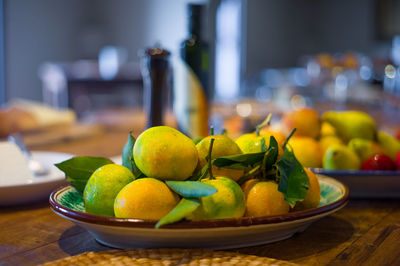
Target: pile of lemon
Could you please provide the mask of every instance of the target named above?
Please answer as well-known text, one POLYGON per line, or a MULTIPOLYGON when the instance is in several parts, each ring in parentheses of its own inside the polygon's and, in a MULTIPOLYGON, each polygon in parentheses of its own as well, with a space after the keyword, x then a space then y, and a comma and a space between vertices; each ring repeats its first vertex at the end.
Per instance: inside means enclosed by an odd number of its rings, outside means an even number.
MULTIPOLYGON (((209 135, 196 144, 189 138, 177 130, 166 126, 151 127, 139 135, 131 151, 134 162, 142 174, 140 178, 125 166, 114 164, 107 164, 96 170, 89 179, 85 187, 83 196, 86 210, 89 213, 126 218, 160 220, 174 210, 183 198, 166 184, 171 181, 186 181, 202 170, 212 159, 226 156, 247 153, 261 152, 260 142, 261 138, 268 145, 272 132, 268 131, 246 134, 235 141, 224 134, 220 135, 209 135)), ((294 210, 299 210, 317 207, 320 200, 320 187, 316 175, 305 168, 309 181, 309 187, 305 198, 294 206, 290 207, 284 196, 278 189, 277 181, 257 178, 250 178, 240 185, 237 181, 246 174, 246 170, 238 169, 221 168, 213 165, 198 182, 214 187, 215 193, 197 198, 197 204, 182 218, 190 220, 238 218, 245 216, 255 217, 284 214, 294 210)), ((282 136, 275 136, 281 146, 286 139, 282 136)), ((283 153, 280 147, 279 154, 283 153)))

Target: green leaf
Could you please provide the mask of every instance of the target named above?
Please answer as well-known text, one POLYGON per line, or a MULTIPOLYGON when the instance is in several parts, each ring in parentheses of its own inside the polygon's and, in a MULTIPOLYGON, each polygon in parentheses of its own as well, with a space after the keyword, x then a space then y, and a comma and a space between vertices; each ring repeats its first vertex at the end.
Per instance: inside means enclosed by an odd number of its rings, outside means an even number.
POLYGON ((309 186, 309 180, 305 171, 303 167, 299 162, 294 155, 293 151, 289 151, 285 146, 281 160, 277 162, 278 171, 280 180, 278 190, 283 193, 285 197, 285 201, 293 208, 296 202, 304 199, 308 190, 309 186))
POLYGON ((87 181, 95 170, 104 165, 108 164, 112 164, 113 162, 107 158, 100 157, 82 156, 78 156, 54 165, 65 173, 67 181, 69 181, 79 192, 83 193, 87 181))
POLYGON ((222 168, 230 169, 241 170, 248 170, 249 168, 249 166, 246 166, 240 163, 234 163, 236 164, 232 164, 227 166, 223 166, 222 168))
POLYGON ((171 210, 168 214, 158 221, 158 222, 155 226, 155 228, 159 228, 163 225, 170 224, 181 220, 198 208, 200 204, 198 200, 196 199, 188 199, 182 198, 179 203, 175 206, 175 208, 171 210))
POLYGON ((201 170, 194 174, 189 178, 185 181, 197 181, 202 179, 206 177, 208 173, 208 165, 206 164, 201 170))
POLYGON ((251 153, 225 156, 213 159, 212 164, 218 167, 228 168, 229 166, 236 165, 241 165, 246 167, 251 166, 263 160, 263 159, 265 152, 261 152, 257 153, 251 153))
POLYGON ((214 186, 210 185, 197 181, 165 181, 165 182, 168 186, 170 188, 178 194, 186 198, 198 198, 208 196, 213 194, 217 192, 217 190, 214 186))
POLYGON ((279 147, 277 142, 274 136, 270 136, 269 146, 263 161, 266 172, 267 171, 271 169, 272 169, 272 167, 276 162, 278 158, 279 151, 279 147))
POLYGON ((135 177, 139 178, 144 176, 138 168, 135 163, 133 156, 133 148, 136 141, 137 140, 133 137, 131 132, 130 131, 128 139, 122 150, 122 165, 126 167, 132 171, 135 177))

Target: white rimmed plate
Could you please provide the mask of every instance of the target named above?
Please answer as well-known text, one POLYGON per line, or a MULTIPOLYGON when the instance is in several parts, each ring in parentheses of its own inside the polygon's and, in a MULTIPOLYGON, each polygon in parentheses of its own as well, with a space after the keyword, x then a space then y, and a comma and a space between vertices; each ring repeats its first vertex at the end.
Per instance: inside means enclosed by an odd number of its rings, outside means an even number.
POLYGON ((258 245, 277 241, 289 238, 295 233, 304 231, 311 223, 335 212, 344 207, 348 200, 349 190, 344 184, 330 177, 319 175, 321 190, 321 201, 319 207, 303 211, 293 212, 283 215, 260 217, 247 217, 236 219, 229 219, 194 221, 184 221, 168 225, 158 229, 153 228, 158 221, 134 219, 125 219, 88 214, 85 210, 81 196, 72 186, 64 186, 54 191, 50 196, 50 206, 55 213, 83 227, 100 243, 117 248, 199 248, 226 249, 258 245))
MULTIPOLYGON (((64 173, 55 167, 54 164, 71 158, 73 155, 64 153, 40 151, 32 151, 32 157, 42 163, 45 167, 49 169, 49 173, 45 175, 37 177, 28 177, 24 180, 18 180, 18 182, 7 185, 0 186, 0 206, 6 206, 22 204, 28 204, 48 198, 52 190, 66 183, 65 177, 64 173)), ((0 176, 0 178, 6 178, 8 177, 0 176)))

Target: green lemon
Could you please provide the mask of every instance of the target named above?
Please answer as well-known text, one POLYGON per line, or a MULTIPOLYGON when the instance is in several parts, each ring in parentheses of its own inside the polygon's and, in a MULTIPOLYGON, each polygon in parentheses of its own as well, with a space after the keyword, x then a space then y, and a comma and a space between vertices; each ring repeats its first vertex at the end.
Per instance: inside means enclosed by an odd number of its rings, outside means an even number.
POLYGON ((159 126, 150 128, 140 134, 135 143, 133 150, 133 154, 135 162, 138 167, 146 176, 164 180, 184 180, 191 176, 198 162, 198 154, 194 142, 189 138, 175 129, 165 126, 159 126))
POLYGON ((269 137, 268 139, 255 133, 248 133, 240 136, 236 141, 236 143, 242 151, 244 153, 255 153, 260 152, 262 151, 261 146, 261 140, 264 139, 266 145, 268 146, 269 142, 269 137))
POLYGON ((238 218, 242 217, 245 212, 245 197, 243 192, 240 186, 236 182, 231 179, 226 177, 219 176, 214 179, 204 179, 200 182, 214 186, 218 191, 212 195, 200 198, 200 206, 191 214, 186 219, 192 220, 215 219, 238 218))
POLYGON ((94 214, 109 216, 114 216, 114 201, 117 195, 123 187, 134 180, 135 178, 131 171, 124 166, 115 164, 108 164, 99 168, 92 174, 87 183, 84 190, 83 196, 86 212, 94 214))
MULTIPOLYGON (((236 143, 226 135, 211 135, 213 136, 208 136, 201 140, 196 146, 199 156, 199 162, 197 167, 197 171, 199 171, 207 164, 206 157, 208 154, 211 139, 214 139, 213 150, 212 148, 211 159, 225 156, 241 154, 242 152, 236 143)), ((212 170, 215 176, 225 176, 230 178, 236 181, 244 174, 243 170, 230 169, 224 168, 220 168, 213 166, 212 170)))

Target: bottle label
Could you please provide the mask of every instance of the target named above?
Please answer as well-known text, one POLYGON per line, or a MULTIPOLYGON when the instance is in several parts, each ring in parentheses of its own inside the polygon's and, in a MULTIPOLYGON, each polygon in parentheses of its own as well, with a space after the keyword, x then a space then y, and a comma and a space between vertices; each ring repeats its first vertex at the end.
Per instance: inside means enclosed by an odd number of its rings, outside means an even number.
POLYGON ((208 105, 205 91, 198 78, 189 65, 179 58, 176 58, 174 64, 174 101, 173 108, 179 127, 179 129, 193 139, 201 138, 208 135, 208 105))

